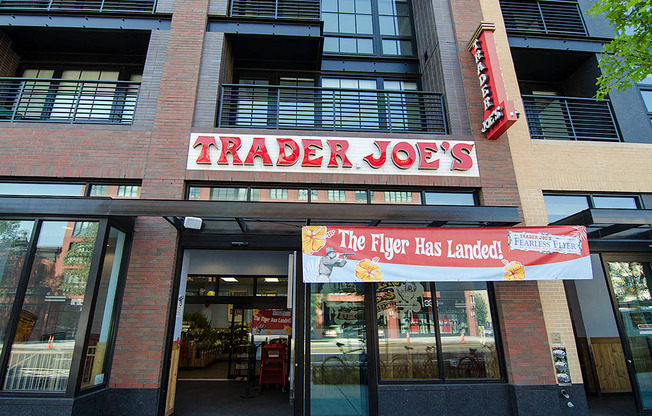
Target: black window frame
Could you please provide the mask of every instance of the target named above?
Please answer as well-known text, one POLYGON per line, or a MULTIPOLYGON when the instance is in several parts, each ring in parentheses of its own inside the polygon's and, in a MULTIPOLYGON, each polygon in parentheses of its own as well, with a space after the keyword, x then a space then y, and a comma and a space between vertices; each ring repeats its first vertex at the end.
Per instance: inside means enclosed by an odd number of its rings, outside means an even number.
MULTIPOLYGON (((351 201, 336 201, 327 199, 330 203, 337 202, 341 203, 377 205, 384 203, 382 202, 373 202, 374 192, 398 192, 419 193, 419 204, 412 202, 384 202, 389 204, 425 205, 425 193, 444 193, 469 194, 473 196, 474 205, 463 205, 467 206, 480 206, 479 201, 478 188, 433 188, 397 186, 380 187, 358 186, 354 185, 320 184, 316 185, 306 184, 302 186, 286 183, 267 183, 263 182, 251 183, 225 182, 209 182, 187 181, 185 185, 184 200, 198 200, 198 198, 191 198, 191 190, 202 188, 207 189, 228 188, 245 190, 246 197, 237 201, 254 203, 259 201, 252 199, 252 191, 263 189, 290 189, 307 192, 301 193, 302 197, 307 195, 307 199, 283 200, 285 202, 304 203, 329 203, 314 199, 319 191, 334 191, 355 192, 355 198, 351 201), (362 202, 357 198, 362 192, 367 192, 367 202, 362 202)), ((236 201, 227 199, 207 199, 211 201, 236 201)), ((442 206, 442 204, 432 204, 442 206)))
MULTIPOLYGON (((499 368, 500 378, 469 378, 447 379, 444 373, 444 369, 440 327, 439 326, 439 310, 436 293, 436 286, 437 282, 416 282, 425 284, 431 290, 433 302, 432 309, 432 314, 435 330, 435 338, 437 354, 437 362, 439 377, 430 379, 381 379, 380 374, 380 347, 378 333, 378 317, 375 302, 368 302, 373 307, 366 313, 372 313, 374 325, 371 331, 368 330, 368 335, 373 338, 374 354, 377 379, 378 385, 416 385, 439 384, 471 384, 494 383, 505 383, 507 375, 500 321, 499 319, 494 287, 493 282, 486 282, 490 313, 499 368)), ((371 287, 375 296, 376 287, 376 283, 368 283, 371 287)), ((455 282, 444 282, 447 283, 457 283, 455 282)))
MULTIPOLYGON (((616 193, 591 193, 571 192, 543 191, 543 196, 580 197, 586 198, 588 205, 587 209, 595 209, 597 208, 594 201, 594 197, 603 197, 626 198, 632 198, 636 204, 636 208, 615 208, 617 209, 640 210, 644 208, 642 197, 640 194, 628 193, 624 193, 620 194, 616 193)), ((549 223, 553 223, 558 220, 550 221, 548 213, 547 214, 548 209, 546 206, 546 211, 549 223)), ((567 215, 572 215, 578 212, 574 212, 567 215)))
POLYGON ((62 217, 11 215, 0 215, 0 220, 35 221, 22 268, 18 285, 11 309, 0 355, 0 397, 28 397, 73 398, 100 390, 108 388, 116 342, 119 317, 121 312, 127 272, 133 237, 133 231, 119 221, 104 217, 88 217, 78 216, 62 217), (82 309, 76 329, 71 365, 65 392, 55 392, 43 390, 25 391, 4 390, 4 383, 7 375, 10 356, 19 320, 19 314, 24 302, 43 222, 66 222, 98 222, 98 229, 91 261, 89 275, 84 295, 82 309), (82 389, 81 385, 86 361, 92 326, 92 319, 96 310, 101 277, 106 254, 106 249, 111 228, 114 228, 125 234, 125 240, 111 319, 104 362, 106 372, 102 383, 82 389))
MULTIPOLYGON (((394 59, 412 59, 417 58, 418 53, 415 33, 414 20, 414 13, 411 1, 405 0, 408 12, 408 18, 410 22, 411 36, 389 35, 383 35, 380 31, 380 15, 378 0, 370 0, 371 6, 372 34, 366 34, 335 32, 324 31, 324 44, 330 38, 370 39, 372 43, 372 53, 348 52, 332 52, 324 50, 324 56, 329 57, 333 56, 360 57, 375 59, 381 58, 394 59), (402 41, 409 41, 412 46, 412 54, 408 55, 398 54, 384 54, 382 44, 383 40, 402 41)), ((320 14, 320 18, 323 22, 323 13, 330 13, 339 14, 339 12, 325 11, 321 6, 320 14)))

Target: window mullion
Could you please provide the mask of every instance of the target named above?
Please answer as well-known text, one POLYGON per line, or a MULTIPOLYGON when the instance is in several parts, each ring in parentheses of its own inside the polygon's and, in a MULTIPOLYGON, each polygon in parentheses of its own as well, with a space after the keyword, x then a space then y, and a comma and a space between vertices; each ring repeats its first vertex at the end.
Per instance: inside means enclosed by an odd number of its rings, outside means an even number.
POLYGON ((445 380, 445 374, 443 358, 439 320, 438 303, 438 298, 436 290, 436 285, 434 282, 430 282, 431 298, 433 303, 432 308, 434 316, 434 323, 436 339, 437 361, 438 371, 440 380, 445 380))

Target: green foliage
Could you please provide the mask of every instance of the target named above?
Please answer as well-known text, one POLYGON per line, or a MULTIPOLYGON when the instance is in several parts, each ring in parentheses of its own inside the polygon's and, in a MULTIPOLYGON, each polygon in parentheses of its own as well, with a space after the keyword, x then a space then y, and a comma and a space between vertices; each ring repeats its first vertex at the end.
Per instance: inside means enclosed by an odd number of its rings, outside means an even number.
POLYGON ((98 223, 92 222, 78 237, 82 239, 71 244, 69 250, 65 253, 63 265, 66 266, 59 286, 60 290, 70 295, 84 295, 90 271, 91 262, 96 238, 98 230, 98 223))
POLYGON ((598 0, 588 12, 593 16, 602 15, 606 17, 612 25, 616 33, 615 38, 604 47, 603 53, 600 58, 600 66, 603 75, 599 77, 597 82, 598 90, 596 95, 597 99, 603 99, 610 90, 622 91, 630 87, 632 83, 639 82, 652 73, 652 0, 598 0))
POLYGON ((474 307, 476 320, 478 325, 485 325, 487 321, 488 311, 488 307, 487 303, 482 294, 478 293, 473 296, 474 303, 474 307))

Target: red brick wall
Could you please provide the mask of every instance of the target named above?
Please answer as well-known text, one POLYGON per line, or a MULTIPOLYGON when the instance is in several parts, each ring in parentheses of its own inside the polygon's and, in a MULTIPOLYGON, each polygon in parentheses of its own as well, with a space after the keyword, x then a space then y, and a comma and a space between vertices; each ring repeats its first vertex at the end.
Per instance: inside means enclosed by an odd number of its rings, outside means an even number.
MULTIPOLYGON (((495 284, 496 295, 506 361, 508 382, 518 385, 555 384, 554 370, 550 356, 550 351, 539 293, 536 282, 507 282, 495 284)), ((509 145, 505 137, 490 141, 481 134, 480 128, 484 115, 475 61, 466 47, 483 18, 478 0, 458 0, 450 2, 466 94, 468 99, 468 108, 476 143, 482 182, 482 199, 484 205, 505 205, 520 206, 520 201, 513 169, 509 145)))
MULTIPOLYGON (((136 227, 120 320, 110 386, 121 388, 159 388, 164 357, 167 323, 176 258, 177 231, 162 218, 139 218, 136 227)), ((187 147, 192 121, 203 38, 206 24, 208 0, 185 0, 176 2, 168 44, 159 97, 151 140, 148 145, 141 198, 154 198, 183 199, 183 181, 185 173, 187 147)))

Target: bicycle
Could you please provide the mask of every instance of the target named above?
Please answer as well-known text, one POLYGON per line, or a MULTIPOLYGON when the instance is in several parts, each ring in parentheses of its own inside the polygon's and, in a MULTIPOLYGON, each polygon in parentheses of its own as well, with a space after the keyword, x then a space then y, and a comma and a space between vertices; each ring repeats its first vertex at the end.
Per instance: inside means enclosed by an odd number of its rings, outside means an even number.
POLYGON ((326 358, 319 367, 320 369, 320 375, 313 373, 313 379, 316 383, 319 381, 323 384, 332 384, 336 385, 345 384, 360 384, 360 367, 366 365, 366 353, 364 348, 359 348, 346 351, 344 349, 345 344, 340 342, 336 342, 336 346, 341 350, 341 357, 333 355, 326 358), (355 358, 350 358, 357 352, 362 352, 355 358))
POLYGON ((459 371, 465 376, 467 376, 463 378, 485 378, 485 366, 478 358, 476 354, 478 348, 469 348, 469 352, 468 355, 461 357, 457 365, 459 371))

